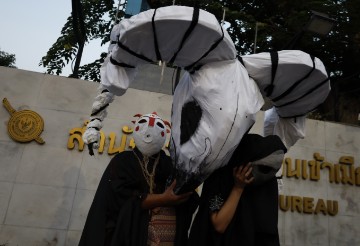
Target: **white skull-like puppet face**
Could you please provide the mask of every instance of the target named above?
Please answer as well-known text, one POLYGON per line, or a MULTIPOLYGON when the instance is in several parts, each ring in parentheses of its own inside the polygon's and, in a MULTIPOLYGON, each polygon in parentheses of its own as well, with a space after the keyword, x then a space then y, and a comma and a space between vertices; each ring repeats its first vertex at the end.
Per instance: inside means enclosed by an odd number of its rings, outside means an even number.
POLYGON ((170 144, 170 153, 176 169, 175 175, 176 181, 175 193, 182 193, 194 189, 199 185, 216 169, 227 164, 242 137, 251 127, 255 121, 254 115, 258 112, 263 104, 263 99, 255 82, 251 81, 244 67, 236 60, 217 62, 204 65, 201 69, 191 74, 187 72, 177 86, 173 97, 172 118, 172 132, 170 144))
POLYGON ((160 117, 154 113, 148 114, 143 115, 135 122, 135 126, 133 134, 134 141, 136 146, 142 154, 147 156, 151 156, 159 152, 163 147, 165 143, 166 139, 166 131, 167 133, 166 125, 160 117))

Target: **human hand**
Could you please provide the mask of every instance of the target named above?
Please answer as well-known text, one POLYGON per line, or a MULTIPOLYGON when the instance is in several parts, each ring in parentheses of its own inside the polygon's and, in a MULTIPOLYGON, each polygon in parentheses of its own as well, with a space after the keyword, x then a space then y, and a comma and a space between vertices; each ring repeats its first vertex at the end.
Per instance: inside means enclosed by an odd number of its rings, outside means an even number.
POLYGON ((184 202, 187 201, 192 194, 194 192, 189 192, 182 194, 178 195, 173 192, 175 191, 173 191, 176 185, 176 180, 174 180, 168 188, 162 193, 164 200, 164 202, 168 205, 176 205, 184 202))
POLYGON ((244 187, 254 181, 254 177, 251 176, 252 167, 251 166, 249 162, 246 166, 242 165, 234 168, 233 171, 234 183, 234 187, 237 188, 243 189, 244 187))

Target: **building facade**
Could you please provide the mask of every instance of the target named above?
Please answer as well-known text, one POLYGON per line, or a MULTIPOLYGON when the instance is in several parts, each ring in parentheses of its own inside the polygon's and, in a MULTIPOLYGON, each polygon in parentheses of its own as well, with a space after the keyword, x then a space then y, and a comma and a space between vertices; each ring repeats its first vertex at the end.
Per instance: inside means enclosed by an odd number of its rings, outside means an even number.
MULTIPOLYGON (((94 156, 90 156, 81 139, 84 124, 88 119, 93 101, 98 92, 98 84, 93 82, 25 71, 11 68, 0 67, 0 91, 1 99, 6 98, 11 108, 2 106, 0 112, 0 245, 13 246, 36 246, 45 245, 74 246, 78 243, 86 218, 90 206, 103 171, 110 160, 116 153, 132 147, 131 135, 133 115, 148 113, 156 111, 162 118, 170 120, 172 95, 131 88, 121 97, 117 97, 108 109, 108 116, 104 122, 102 144, 94 156), (30 140, 24 136, 16 136, 16 126, 29 130, 36 121, 28 122, 19 113, 34 112, 40 116, 44 123, 43 127, 35 125, 36 130, 30 140), (40 137, 45 143, 41 144, 40 137)), ((305 139, 299 141, 286 155, 283 165, 279 201, 279 225, 281 245, 295 246, 322 245, 326 246, 341 245, 360 245, 360 155, 360 128, 327 122, 307 120, 305 139)), ((259 112, 252 132, 261 134, 263 125, 263 113, 259 112)))

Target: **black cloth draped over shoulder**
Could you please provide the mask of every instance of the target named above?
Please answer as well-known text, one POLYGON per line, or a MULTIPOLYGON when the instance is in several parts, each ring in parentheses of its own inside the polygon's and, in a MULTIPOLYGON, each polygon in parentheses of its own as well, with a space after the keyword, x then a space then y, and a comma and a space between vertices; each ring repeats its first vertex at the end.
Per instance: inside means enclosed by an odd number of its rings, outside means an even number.
POLYGON ((226 230, 223 234, 216 232, 212 225, 210 218, 210 213, 214 210, 210 201, 215 197, 219 197, 225 202, 233 186, 233 167, 261 159, 279 150, 286 152, 286 148, 278 136, 272 136, 264 137, 254 134, 246 134, 241 141, 228 164, 224 167, 217 170, 204 182, 200 202, 199 209, 195 217, 191 230, 188 246, 267 246, 276 246, 280 245, 277 225, 278 221, 278 190, 277 181, 275 176, 264 184, 258 185, 249 185, 245 187, 233 218, 226 230))
MULTIPOLYGON (((141 202, 149 191, 149 188, 143 175, 141 167, 135 153, 142 159, 141 153, 136 149, 133 151, 127 151, 117 154, 110 162, 103 174, 88 214, 79 244, 79 246, 146 246, 147 242, 149 215, 149 210, 145 210, 141 208, 141 202)), ((176 207, 176 234, 175 245, 181 246, 186 245, 187 233, 196 205, 194 199, 190 199, 186 202, 176 207)), ((155 193, 161 193, 165 190, 165 186, 173 170, 171 160, 162 150, 159 162, 156 169, 155 182, 156 186, 155 193)), ((149 164, 155 160, 150 158, 149 164)))

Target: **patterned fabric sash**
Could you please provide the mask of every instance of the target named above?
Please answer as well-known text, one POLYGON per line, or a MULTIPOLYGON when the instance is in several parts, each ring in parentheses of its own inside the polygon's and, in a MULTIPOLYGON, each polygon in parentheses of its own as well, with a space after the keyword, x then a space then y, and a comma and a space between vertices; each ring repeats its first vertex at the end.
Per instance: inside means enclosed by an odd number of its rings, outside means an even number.
POLYGON ((159 207, 151 210, 151 218, 149 223, 148 232, 148 237, 147 246, 173 246, 175 237, 176 229, 176 216, 175 209, 171 207, 159 207))

